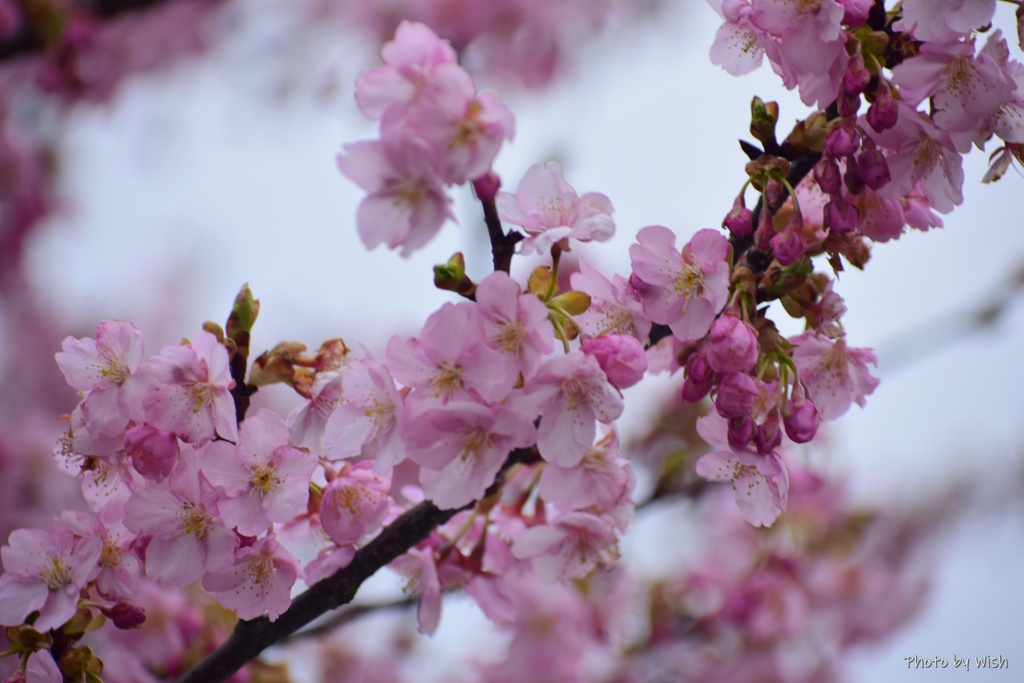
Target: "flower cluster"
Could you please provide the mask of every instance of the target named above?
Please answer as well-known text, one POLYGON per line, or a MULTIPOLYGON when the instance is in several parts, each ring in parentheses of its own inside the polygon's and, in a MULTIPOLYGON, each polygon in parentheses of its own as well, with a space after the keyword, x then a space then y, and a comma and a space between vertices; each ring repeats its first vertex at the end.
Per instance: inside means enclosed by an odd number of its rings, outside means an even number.
MULTIPOLYGON (((991 177, 1021 149, 1020 68, 998 32, 975 54, 973 31, 990 19, 990 1, 943 3, 942 20, 910 0, 891 12, 869 0, 724 0, 716 4, 726 20, 711 51, 714 60, 739 74, 767 56, 786 84, 820 107, 781 144, 775 139, 778 106, 754 99, 751 130, 764 149, 746 142, 748 179, 722 227, 699 230, 683 243, 667 226, 645 226, 629 249, 631 273, 609 278, 584 261, 566 278, 561 257, 578 242, 607 240, 615 230, 611 200, 601 193, 576 193, 555 161, 531 167, 514 194, 502 192, 491 163, 513 132, 513 116, 494 92, 479 91, 453 47, 424 24, 403 22, 382 52, 384 65, 360 74, 355 95, 364 113, 380 121, 380 138, 347 145, 337 161, 342 172, 367 191, 355 218, 363 243, 413 251, 427 243, 450 215, 447 188, 471 181, 484 208, 496 269, 477 283, 467 278, 461 253, 435 271, 437 286, 463 296, 436 309, 413 337, 393 336, 383 351, 352 354, 341 339, 329 340, 315 353, 285 341, 248 364, 249 338, 259 305, 244 288, 224 329, 209 322, 197 336, 147 357, 143 333, 131 322, 100 322, 95 339, 66 338, 55 362, 79 396, 56 455, 79 478, 91 513, 64 511, 49 530, 18 529, 0 551, 0 620, 29 680, 96 678, 103 666, 82 639, 106 620, 122 631, 140 626, 151 608, 166 616, 168 589, 192 587, 240 619, 284 623, 295 585, 331 581, 378 549, 373 540, 386 537, 390 563, 418 599, 418 630, 431 634, 439 624, 443 591, 463 589, 493 622, 513 630, 509 667, 479 669, 486 681, 584 680, 581 661, 611 648, 612 618, 629 600, 625 571, 613 567, 634 512, 635 474, 620 449, 617 427, 628 391, 653 370, 684 371, 675 406, 699 403, 686 422, 705 442, 677 467, 705 487, 732 496, 745 527, 722 523, 723 552, 651 598, 650 640, 633 650, 654 653, 636 666, 695 672, 717 679, 783 670, 777 650, 801 645, 816 627, 812 611, 845 628, 843 643, 886 631, 914 607, 906 599, 882 625, 845 624, 870 583, 892 595, 904 584, 885 563, 860 569, 824 551, 796 559, 753 533, 778 522, 815 549, 850 531, 851 517, 825 482, 787 461, 786 441, 801 445, 875 390, 873 351, 848 346, 841 320, 846 308, 831 276, 816 270, 812 257, 826 256, 834 272, 867 262, 868 242, 895 239, 907 225, 927 229, 961 200, 960 155, 998 135, 1006 145, 991 177), (304 400, 288 417, 248 406, 252 393, 274 382, 288 384, 304 400), (544 260, 522 283, 508 273, 515 244, 544 260), (769 316, 776 299, 806 330, 786 339, 769 316), (738 642, 753 654, 736 673, 721 656, 738 642), (292 543, 311 539, 319 552, 306 562, 292 543), (761 193, 754 211, 744 205, 748 186, 761 193), (435 519, 400 538, 405 523, 435 519)), ((735 511, 712 494, 713 518, 729 520, 735 511)), ((831 668, 817 661, 799 680, 823 679, 831 668)), ((187 630, 184 617, 161 625, 187 630)))

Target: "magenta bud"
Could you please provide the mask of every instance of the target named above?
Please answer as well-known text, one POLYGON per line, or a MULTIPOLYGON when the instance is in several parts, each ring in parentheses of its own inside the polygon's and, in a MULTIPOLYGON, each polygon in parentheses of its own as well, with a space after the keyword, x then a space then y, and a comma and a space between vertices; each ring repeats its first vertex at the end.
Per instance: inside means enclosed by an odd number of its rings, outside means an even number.
POLYGON ((859 213, 856 207, 845 201, 838 195, 834 195, 829 203, 824 208, 824 222, 829 229, 837 233, 843 234, 853 232, 859 225, 859 213))
POLYGON ((754 433, 755 425, 752 419, 748 416, 737 418, 729 420, 728 430, 727 434, 730 447, 737 451, 743 451, 749 443, 754 433))
POLYGON ((779 264, 785 267, 797 262, 803 255, 806 248, 802 235, 796 230, 788 229, 772 238, 771 243, 773 253, 779 264))
POLYGON ((501 182, 499 176, 492 171, 488 171, 486 174, 475 179, 472 182, 474 190, 478 199, 482 201, 493 201, 495 198, 501 186, 501 182))
POLYGON ((842 88, 847 94, 859 96, 867 86, 872 76, 866 67, 862 54, 858 51, 852 56, 844 73, 842 79, 842 88))
POLYGON ((146 620, 146 613, 142 608, 122 602, 120 602, 111 607, 101 609, 102 613, 113 622, 118 629, 125 630, 139 628, 146 620))
POLYGON ((841 90, 837 98, 837 106, 839 114, 843 117, 855 117, 860 108, 861 104, 861 95, 846 92, 841 90))
POLYGON ((839 167, 834 158, 823 156, 821 160, 815 165, 813 170, 815 179, 822 192, 826 194, 833 194, 837 192, 841 189, 842 181, 842 176, 839 167))
POLYGON ((770 453, 781 444, 782 436, 782 432, 779 422, 779 415, 777 410, 773 410, 768 415, 762 424, 758 426, 754 438, 755 447, 759 453, 766 454, 770 453))
POLYGON ((701 348, 691 354, 687 359, 685 371, 686 378, 700 384, 708 384, 712 382, 714 378, 714 371, 708 362, 703 348, 701 348))
POLYGON ((844 184, 851 195, 859 195, 863 190, 865 185, 857 172, 855 158, 851 156, 848 160, 847 167, 844 176, 844 184))
POLYGON ((739 239, 749 236, 753 231, 753 215, 751 211, 744 206, 742 193, 735 201, 732 209, 723 222, 723 226, 729 230, 733 237, 739 239))
POLYGON ((851 28, 857 28, 866 23, 875 0, 845 0, 842 4, 844 8, 843 24, 851 28))
POLYGON ((773 210, 777 210, 783 201, 783 194, 785 190, 784 185, 777 180, 773 179, 769 179, 765 184, 763 194, 767 206, 773 210))
POLYGON ((744 417, 749 415, 759 394, 756 383, 753 378, 746 374, 740 373, 728 373, 722 380, 719 385, 715 401, 716 410, 723 417, 728 419, 744 417))
POLYGON ((754 235, 754 242, 756 247, 761 251, 767 253, 770 249, 771 239, 776 235, 771 214, 763 205, 759 215, 757 228, 754 235))
POLYGON ((701 400, 709 393, 712 386, 712 382, 703 383, 699 383, 687 378, 684 382, 681 392, 681 399, 691 403, 695 403, 701 400))
POLYGON ((783 419, 784 428, 788 437, 796 443, 805 443, 811 441, 817 433, 822 419, 819 411, 811 401, 805 399, 799 404, 792 399, 787 402, 786 409, 787 413, 783 419))
POLYGON ((858 176, 865 185, 873 190, 878 190, 890 181, 890 172, 884 155, 874 146, 870 149, 864 148, 856 157, 854 168, 858 176))
POLYGON ((867 114, 867 120, 870 126, 877 132, 882 132, 895 126, 898 119, 899 110, 898 105, 891 95, 891 90, 885 82, 881 80, 875 92, 875 100, 869 108, 867 114))
POLYGON ((840 158, 849 156, 856 152, 860 145, 860 134, 853 124, 844 120, 841 124, 831 126, 826 135, 825 145, 825 149, 828 154, 834 158, 840 158))
POLYGON ((745 372, 752 369, 757 360, 759 349, 756 333, 752 327, 735 316, 726 314, 718 318, 711 327, 707 352, 707 362, 714 371, 721 373, 745 372))
POLYGON ((633 386, 642 379, 647 369, 647 358, 643 345, 634 337, 626 335, 606 335, 586 340, 581 346, 583 352, 595 358, 613 386, 623 389, 633 386))
POLYGON ((177 460, 179 449, 176 434, 160 429, 144 423, 130 429, 125 434, 123 441, 124 450, 130 456, 134 468, 145 478, 156 481, 161 481, 169 475, 177 460))

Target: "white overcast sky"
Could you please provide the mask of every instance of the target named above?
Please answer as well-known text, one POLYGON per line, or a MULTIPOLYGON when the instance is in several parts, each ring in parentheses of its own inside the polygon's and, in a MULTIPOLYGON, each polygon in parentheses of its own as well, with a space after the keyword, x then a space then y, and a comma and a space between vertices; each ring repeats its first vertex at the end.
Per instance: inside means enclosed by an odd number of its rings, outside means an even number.
MULTIPOLYGON (((74 113, 66 128, 63 187, 72 205, 32 246, 37 284, 76 335, 90 334, 100 318, 135 319, 157 346, 194 333, 205 319, 222 320, 239 285, 248 281, 263 305, 253 344, 257 351, 288 337, 314 346, 334 335, 378 349, 392 333, 410 334, 448 297, 431 287, 431 266, 462 249, 476 277, 488 272, 478 208, 463 194, 457 202, 461 225, 448 224, 430 247, 407 261, 383 249, 368 254, 357 240, 352 219, 360 194, 334 167, 334 155, 343 143, 374 135, 374 126, 359 115, 351 100, 351 78, 373 57, 358 45, 317 36, 290 64, 305 60, 312 75, 284 105, 267 95, 265 78, 234 75, 243 62, 275 66, 278 52, 255 54, 246 40, 197 64, 182 64, 164 76, 133 81, 109 107, 74 113), (309 98, 323 74, 331 74, 339 90, 329 97, 309 98)), ((950 478, 987 477, 996 483, 1021 470, 1024 429, 1024 306, 1017 304, 992 328, 950 347, 931 348, 957 313, 998 291, 1024 262, 1020 197, 1024 179, 1012 172, 995 186, 980 185, 987 154, 975 152, 966 163, 965 201, 940 230, 877 246, 865 272, 845 272, 837 288, 850 307, 845 321, 850 343, 881 350, 881 385, 863 410, 854 409, 834 426, 829 469, 851 476, 857 495, 869 501, 928 499, 950 478), (926 339, 894 342, 921 329, 926 339)), ((558 157, 576 190, 605 192, 616 206, 617 239, 582 253, 606 272, 628 273, 627 247, 641 227, 660 222, 683 236, 719 224, 741 184, 744 159, 735 140, 747 136, 749 100, 754 94, 781 102, 781 131, 807 111, 768 69, 737 79, 711 65, 706 55, 719 19, 704 3, 688 2, 661 18, 657 30, 634 28, 587 49, 571 78, 542 93, 504 94, 517 119, 517 137, 495 165, 510 191, 530 164, 558 157)), ((901 637, 855 661, 852 680, 915 681, 923 672, 905 671, 903 656, 1006 655, 1014 672, 1024 665, 1018 620, 1024 604, 1021 510, 1019 506, 951 532, 939 566, 933 599, 924 614, 901 637)), ((1012 36, 1012 9, 1001 8, 997 23, 1012 36)), ((950 670, 926 673, 930 682, 961 674, 950 670)), ((1008 672, 990 672, 989 679, 1014 680, 1008 672)))

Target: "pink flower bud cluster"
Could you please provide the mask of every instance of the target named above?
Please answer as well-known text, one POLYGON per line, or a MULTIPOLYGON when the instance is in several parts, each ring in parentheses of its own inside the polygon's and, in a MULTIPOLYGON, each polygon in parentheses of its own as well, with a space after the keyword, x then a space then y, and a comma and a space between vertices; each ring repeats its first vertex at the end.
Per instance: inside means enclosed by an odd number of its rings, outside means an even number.
POLYGON ((455 50, 424 24, 401 22, 393 39, 381 49, 385 65, 359 74, 356 85, 356 99, 365 114, 380 121, 380 139, 347 144, 338 158, 339 170, 369 193, 360 205, 356 219, 360 237, 369 249, 383 242, 407 255, 432 239, 446 219, 451 218, 446 187, 465 183, 487 174, 503 142, 512 138, 515 118, 493 91, 478 92, 471 76, 459 65, 455 50))

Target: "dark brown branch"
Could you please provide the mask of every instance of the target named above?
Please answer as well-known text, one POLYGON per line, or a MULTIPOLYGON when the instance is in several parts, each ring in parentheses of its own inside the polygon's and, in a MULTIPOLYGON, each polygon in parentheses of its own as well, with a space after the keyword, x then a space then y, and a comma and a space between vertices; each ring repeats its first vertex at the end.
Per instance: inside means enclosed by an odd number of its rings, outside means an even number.
POLYGON ((510 272, 511 261, 514 254, 516 244, 524 238, 522 234, 511 229, 507 235, 504 231, 496 207, 496 197, 500 184, 500 179, 492 172, 473 180, 473 188, 482 205, 486 225, 491 245, 493 265, 494 271, 510 272))
MULTIPOLYGON (((288 610, 272 623, 266 616, 250 621, 240 621, 229 638, 195 667, 179 679, 178 683, 220 683, 258 656, 263 650, 297 631, 320 616, 351 601, 361 584, 383 567, 428 537, 432 530, 448 521, 459 512, 472 508, 476 501, 459 509, 441 510, 426 500, 402 514, 357 553, 350 564, 329 577, 312 586, 294 600, 288 610)), ((491 496, 500 489, 508 469, 530 455, 530 449, 517 449, 511 453, 484 497, 491 496)))

